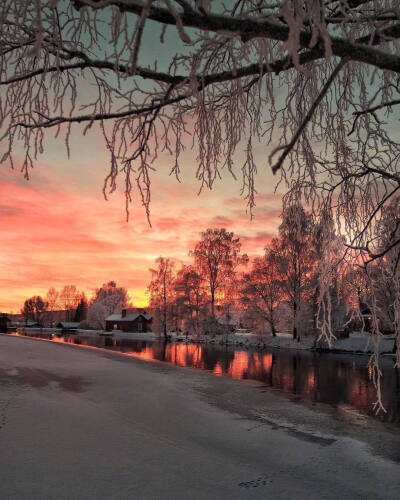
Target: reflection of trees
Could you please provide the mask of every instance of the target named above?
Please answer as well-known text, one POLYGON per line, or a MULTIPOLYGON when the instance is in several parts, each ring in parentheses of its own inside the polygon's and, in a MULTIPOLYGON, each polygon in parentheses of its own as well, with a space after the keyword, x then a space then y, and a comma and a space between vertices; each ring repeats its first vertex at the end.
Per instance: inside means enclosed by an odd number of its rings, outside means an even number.
POLYGON ((269 373, 269 382, 271 386, 272 384, 272 382, 274 374, 274 370, 276 363, 276 358, 275 354, 272 354, 271 365, 269 373))
POLYGON ((257 352, 248 352, 248 365, 247 369, 243 374, 243 378, 253 379, 255 380, 264 381, 267 374, 265 367, 264 359, 266 355, 265 353, 257 352))
POLYGON ((235 351, 226 346, 223 348, 217 348, 205 346, 203 349, 204 368, 208 370, 214 370, 214 369, 218 363, 222 370, 222 372, 226 374, 230 371, 235 355, 235 351))
POLYGON ((127 352, 131 352, 140 353, 153 345, 152 344, 151 342, 137 340, 129 339, 116 339, 116 343, 115 346, 119 348, 122 351, 127 352))

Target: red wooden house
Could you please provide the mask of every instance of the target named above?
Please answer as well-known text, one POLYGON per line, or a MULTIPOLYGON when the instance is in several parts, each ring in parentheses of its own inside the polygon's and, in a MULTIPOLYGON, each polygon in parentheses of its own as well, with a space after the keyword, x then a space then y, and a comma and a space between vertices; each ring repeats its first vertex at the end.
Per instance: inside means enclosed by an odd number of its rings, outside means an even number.
POLYGON ((146 313, 146 311, 141 312, 127 313, 127 309, 123 309, 121 314, 113 314, 109 316, 105 319, 106 325, 106 331, 120 330, 128 332, 147 332, 151 331, 152 316, 146 313))

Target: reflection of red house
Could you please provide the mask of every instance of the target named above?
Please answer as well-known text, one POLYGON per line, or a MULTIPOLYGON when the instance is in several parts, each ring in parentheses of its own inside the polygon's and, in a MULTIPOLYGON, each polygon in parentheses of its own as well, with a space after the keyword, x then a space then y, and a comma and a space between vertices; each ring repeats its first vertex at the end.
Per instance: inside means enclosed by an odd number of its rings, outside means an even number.
POLYGON ((130 332, 146 332, 151 331, 152 316, 146 313, 146 311, 140 312, 131 313, 127 314, 127 310, 123 308, 121 314, 113 314, 109 316, 105 319, 106 325, 106 331, 119 330, 130 332))

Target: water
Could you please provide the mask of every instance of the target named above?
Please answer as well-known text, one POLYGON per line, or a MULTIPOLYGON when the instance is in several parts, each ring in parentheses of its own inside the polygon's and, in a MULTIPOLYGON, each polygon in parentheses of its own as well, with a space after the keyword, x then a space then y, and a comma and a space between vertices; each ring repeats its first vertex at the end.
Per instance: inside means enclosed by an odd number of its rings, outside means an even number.
MULTIPOLYGON (((226 376, 236 379, 250 379, 260 381, 265 385, 313 402, 322 402, 347 411, 355 409, 384 421, 400 425, 400 370, 395 370, 393 358, 381 357, 381 367, 383 374, 381 393, 386 412, 377 416, 372 408, 377 396, 372 380, 372 373, 368 366, 368 356, 361 355, 318 353, 307 351, 294 351, 273 349, 260 351, 224 346, 189 344, 176 344, 108 337, 68 335, 52 335, 52 341, 104 348, 121 352, 127 355, 149 361, 157 360, 181 366, 191 367, 211 372, 219 376, 226 376)), ((49 335, 38 334, 34 336, 49 339, 49 335)))

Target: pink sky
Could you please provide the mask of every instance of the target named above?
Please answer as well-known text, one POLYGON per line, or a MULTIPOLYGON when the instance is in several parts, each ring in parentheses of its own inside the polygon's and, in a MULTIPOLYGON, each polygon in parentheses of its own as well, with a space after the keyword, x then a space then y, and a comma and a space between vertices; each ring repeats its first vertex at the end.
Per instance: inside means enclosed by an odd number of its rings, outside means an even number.
POLYGON ((147 222, 139 202, 132 207, 130 221, 126 223, 122 189, 105 201, 101 192, 103 180, 108 170, 108 159, 103 144, 94 137, 83 139, 77 135, 72 148, 72 158, 67 160, 62 141, 53 141, 32 172, 30 180, 26 181, 18 170, 13 170, 2 164, 0 171, 0 225, 2 240, 0 255, 0 311, 19 312, 25 299, 33 295, 45 295, 50 286, 60 289, 67 284, 74 284, 90 296, 95 288, 110 280, 116 281, 118 285, 126 287, 135 306, 145 305, 147 301, 146 291, 154 261, 158 256, 171 257, 183 262, 189 262, 188 252, 199 238, 200 232, 209 227, 224 227, 241 237, 243 251, 251 255, 262 253, 264 247, 277 230, 281 208, 280 196, 273 194, 274 180, 261 156, 260 165, 264 164, 264 173, 259 175, 258 184, 259 194, 253 222, 246 213, 246 202, 240 198, 240 182, 235 182, 227 176, 215 186, 213 191, 205 191, 197 197, 198 186, 194 178, 195 165, 193 152, 187 151, 183 160, 185 170, 181 184, 168 175, 169 167, 160 168, 160 164, 168 166, 168 158, 161 157, 156 165, 157 171, 152 185, 151 228, 147 222))

